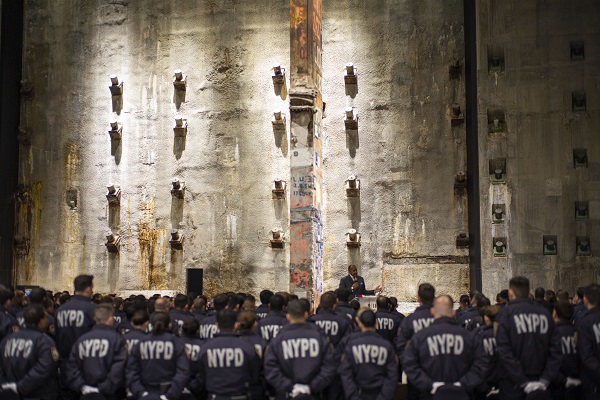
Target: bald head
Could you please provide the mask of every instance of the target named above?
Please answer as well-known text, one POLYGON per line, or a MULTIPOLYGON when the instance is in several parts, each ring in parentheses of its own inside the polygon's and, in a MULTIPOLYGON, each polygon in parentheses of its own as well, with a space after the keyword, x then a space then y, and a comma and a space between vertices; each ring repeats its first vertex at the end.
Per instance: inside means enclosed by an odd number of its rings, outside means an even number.
POLYGON ((454 315, 454 311, 453 307, 454 303, 452 298, 448 295, 441 295, 436 297, 434 301, 433 310, 434 318, 437 319, 445 317, 450 317, 451 319, 454 315))
POLYGON ((155 312, 168 312, 168 303, 166 299, 162 298, 158 298, 155 303, 154 308, 155 308, 155 312))

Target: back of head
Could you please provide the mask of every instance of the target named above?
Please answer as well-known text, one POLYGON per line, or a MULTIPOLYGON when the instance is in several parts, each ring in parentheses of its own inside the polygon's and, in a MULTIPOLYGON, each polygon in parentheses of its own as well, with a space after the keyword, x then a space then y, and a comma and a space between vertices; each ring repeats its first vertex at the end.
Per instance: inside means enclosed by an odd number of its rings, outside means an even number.
POLYGON ((596 307, 600 305, 600 285, 596 284, 591 284, 584 289, 584 296, 587 300, 588 305, 593 306, 591 307, 596 307))
POLYGON ((580 301, 583 299, 584 295, 584 291, 585 287, 581 286, 582 287, 578 287, 576 291, 578 297, 580 301))
POLYGON ((259 295, 261 303, 266 305, 269 304, 269 301, 271 297, 274 293, 270 290, 262 290, 259 295))
POLYGON ((216 317, 218 328, 222 331, 233 331, 234 327, 237 320, 237 315, 233 310, 229 309, 225 309, 217 311, 216 317))
POLYGON ((469 295, 464 294, 462 295, 461 295, 459 300, 459 304, 466 307, 467 306, 469 305, 470 299, 469 295))
POLYGON ((507 289, 503 289, 499 294, 500 299, 505 302, 508 302, 509 298, 509 294, 507 289))
POLYGON ((546 290, 544 298, 546 302, 555 303, 556 301, 556 293, 552 290, 546 290))
POLYGON ((149 317, 148 312, 144 309, 138 309, 133 312, 131 317, 130 320, 132 325, 138 327, 142 326, 144 324, 149 321, 149 317))
POLYGON ((542 287, 537 287, 534 291, 534 298, 539 300, 543 300, 545 296, 545 289, 542 287))
POLYGON ((195 298, 193 302, 193 306, 194 310, 204 310, 206 305, 205 300, 199 297, 197 298, 195 298))
POLYGON ((328 310, 333 310, 337 300, 336 295, 332 292, 325 292, 321 297, 320 301, 320 305, 321 309, 328 310))
POLYGON ((111 304, 109 305, 113 306, 113 298, 110 296, 105 296, 100 298, 99 304, 111 304))
POLYGON ((164 312, 156 312, 150 317, 150 322, 152 326, 152 335, 159 335, 165 332, 169 329, 170 322, 170 317, 168 313, 164 312))
POLYGON ((569 294, 568 292, 563 290, 558 292, 557 293, 556 297, 557 301, 563 300, 561 301, 567 301, 570 299, 569 294))
POLYGON ((471 304, 476 307, 479 307, 481 302, 485 300, 484 299, 489 303, 489 301, 483 293, 479 292, 477 292, 473 298, 471 300, 471 304))
POLYGON ((216 311, 222 310, 226 308, 228 304, 228 296, 225 294, 219 294, 214 297, 213 302, 213 306, 216 311))
POLYGON ((192 317, 189 317, 185 319, 182 327, 182 331, 185 336, 190 337, 196 337, 198 335, 199 327, 199 323, 196 319, 192 317))
POLYGON ((289 301, 287 308, 287 313, 293 320, 298 321, 302 321, 306 319, 305 311, 305 307, 300 300, 294 300, 296 299, 289 301))
POLYGON ((516 276, 511 278, 509 284, 509 288, 513 293, 516 298, 521 299, 527 299, 529 296, 530 287, 529 280, 525 277, 520 276, 516 276))
POLYGON ((454 313, 453 308, 454 303, 452 297, 448 295, 439 295, 434 301, 434 318, 449 317, 453 317, 454 313))
POLYGON ((304 308, 304 311, 309 314, 311 313, 311 304, 307 299, 303 298, 304 299, 299 299, 299 300, 302 304, 304 308))
POLYGON ((375 314, 371 309, 367 307, 362 307, 357 313, 357 317, 361 323, 365 328, 375 328, 377 319, 375 314))
POLYGON ((111 325, 111 318, 114 314, 114 310, 112 304, 103 303, 96 306, 94 312, 94 321, 99 325, 111 325))
POLYGON ((378 296, 376 301, 377 309, 378 310, 383 310, 388 308, 389 300, 387 297, 383 296, 378 296))
POLYGON ((396 310, 398 306, 398 299, 395 297, 389 297, 389 306, 391 310, 396 310))
POLYGON ((480 308, 480 312, 481 318, 488 317, 492 323, 495 321, 496 316, 501 309, 501 307, 497 305, 491 305, 484 307, 480 308), (482 314, 481 310, 484 310, 482 314))
POLYGON ((339 301, 342 302, 348 302, 351 294, 352 293, 350 289, 346 288, 340 288, 336 290, 336 294, 339 301))
POLYGON ((30 304, 34 304, 43 305, 45 300, 47 297, 47 293, 45 289, 41 288, 37 287, 39 288, 33 288, 30 293, 29 298, 29 300, 30 304))
POLYGON ((26 328, 37 328, 41 320, 45 317, 46 313, 44 309, 41 305, 37 304, 33 304, 26 307, 23 312, 23 316, 25 323, 26 328))
POLYGON ((78 275, 74 280, 74 289, 76 293, 82 293, 86 291, 86 289, 94 287, 93 286, 93 278, 95 278, 91 275, 78 275))
POLYGON ((479 298, 477 304, 478 311, 481 317, 482 316, 483 317, 482 313, 484 312, 487 307, 491 306, 491 302, 487 297, 483 296, 484 297, 479 298))
POLYGON ((113 300, 113 306, 115 310, 121 310, 122 305, 123 307, 124 302, 123 298, 119 297, 114 297, 113 300))
POLYGON ((244 297, 238 294, 233 293, 228 296, 228 308, 234 310, 239 310, 243 307, 244 301, 244 297))
POLYGON ((432 304, 435 297, 435 290, 434 286, 428 283, 423 283, 419 285, 418 292, 418 296, 422 303, 425 304, 432 304))
POLYGON ((559 320, 564 321, 570 321, 573 315, 574 311, 574 306, 567 300, 559 300, 554 304, 554 309, 559 320))
POLYGON ((0 306, 4 306, 5 304, 8 300, 12 300, 14 298, 14 294, 12 290, 4 285, 0 285, 0 306))
POLYGON ((167 312, 168 306, 168 302, 166 299, 162 298, 159 298, 155 300, 154 307, 154 311, 155 313, 162 312, 167 312))
POLYGON ((183 294, 178 294, 175 296, 174 303, 175 308, 182 309, 184 309, 187 304, 188 300, 187 296, 183 294))
POLYGON ((285 301, 283 297, 279 294, 275 294, 270 298, 269 303, 269 307, 272 312, 281 312, 283 309, 285 301))
POLYGON ((286 292, 277 292, 274 294, 281 296, 284 300, 284 309, 288 304, 291 299, 292 299, 292 295, 286 292))
POLYGON ((350 301, 349 306, 353 309, 357 311, 360 309, 360 303, 357 299, 350 301))
POLYGON ((253 328, 256 322, 256 313, 249 311, 243 311, 238 314, 237 319, 239 330, 242 332, 250 332, 253 328))

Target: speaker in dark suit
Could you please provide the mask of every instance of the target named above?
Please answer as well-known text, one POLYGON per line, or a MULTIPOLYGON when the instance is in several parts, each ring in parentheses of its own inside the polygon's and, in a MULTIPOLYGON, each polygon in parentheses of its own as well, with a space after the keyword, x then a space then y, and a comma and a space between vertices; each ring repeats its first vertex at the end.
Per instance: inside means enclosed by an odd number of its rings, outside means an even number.
POLYGON ((355 265, 350 265, 348 268, 348 275, 344 277, 340 280, 339 288, 345 288, 351 290, 353 297, 365 296, 374 295, 382 291, 380 287, 375 288, 375 290, 367 290, 363 277, 359 276, 357 268, 355 265))

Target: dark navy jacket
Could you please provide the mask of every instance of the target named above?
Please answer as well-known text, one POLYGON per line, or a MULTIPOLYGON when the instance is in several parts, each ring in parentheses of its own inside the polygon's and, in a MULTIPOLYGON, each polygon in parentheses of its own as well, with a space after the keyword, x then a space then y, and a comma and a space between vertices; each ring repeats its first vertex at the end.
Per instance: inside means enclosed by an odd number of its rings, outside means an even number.
POLYGON ((190 388, 196 393, 200 387, 210 394, 229 396, 246 395, 250 387, 260 384, 261 361, 253 345, 239 338, 239 334, 231 332, 223 332, 218 334, 211 340, 205 343, 199 355, 199 366, 195 381, 190 383, 190 388))
POLYGON ((0 383, 16 383, 19 393, 24 397, 47 399, 53 399, 57 397, 58 385, 56 376, 58 353, 51 338, 38 330, 26 328, 7 337, 0 343, 0 383))
POLYGON ((148 392, 152 394, 165 394, 168 399, 178 399, 190 378, 190 370, 189 361, 186 355, 184 343, 176 337, 167 332, 156 335, 150 333, 132 349, 126 365, 126 381, 128 389, 139 399, 144 392, 148 392))
POLYGON ((57 347, 61 358, 61 362, 68 360, 72 346, 82 335, 90 331, 94 324, 93 318, 95 306, 88 298, 80 295, 74 295, 69 302, 59 307, 55 314, 56 332, 57 347))
POLYGON ((581 363, 581 375, 584 387, 589 388, 595 387, 600 391, 600 306, 587 311, 579 320, 577 328, 578 336, 577 349, 581 363))
POLYGON ((140 329, 132 328, 122 336, 126 343, 127 349, 128 354, 130 354, 133 347, 135 347, 139 342, 141 340, 146 338, 148 334, 140 329))
POLYGON ((575 378, 579 378, 580 373, 579 360, 576 347, 577 343, 577 339, 576 330, 569 321, 557 322, 555 326, 555 332, 556 340, 560 341, 562 353, 562 360, 558 376, 555 381, 563 386, 567 377, 575 378))
POLYGON ((206 312, 207 311, 198 310, 194 310, 193 312, 192 310, 191 316, 193 317, 200 323, 207 317, 206 312))
POLYGON ((257 330, 259 333, 267 343, 271 341, 276 336, 283 326, 288 324, 287 320, 283 312, 271 312, 264 318, 257 322, 257 330))
POLYGON ((557 376, 560 367, 561 357, 560 342, 553 337, 554 331, 554 322, 548 311, 544 308, 536 305, 530 299, 515 299, 500 311, 496 318, 498 329, 496 337, 498 355, 500 365, 503 369, 504 376, 516 386, 520 387, 532 380, 541 380, 548 384, 557 376))
POLYGON ((18 329, 18 323, 15 317, 8 313, 4 308, 0 306, 0 340, 1 340, 18 329))
POLYGON ((400 326, 400 332, 395 340, 395 344, 396 352, 398 356, 403 352, 407 343, 412 337, 416 333, 428 327, 433 323, 434 319, 430 312, 432 305, 430 304, 423 304, 416 308, 414 312, 402 320, 400 326))
POLYGON ((265 318, 270 311, 269 306, 268 304, 261 304, 256 308, 255 313, 258 321, 259 319, 265 318))
MULTIPOLYGON (((202 348, 206 342, 204 340, 194 337, 184 336, 180 339, 184 344, 187 355, 189 360, 190 368, 190 381, 194 379, 199 372, 199 363, 198 363, 200 352, 202 348)), ((190 383, 188 383, 189 388, 190 383)))
POLYGON ((348 318, 351 324, 351 327, 354 328, 356 324, 355 319, 357 313, 356 310, 351 307, 350 306, 347 302, 343 302, 339 301, 336 305, 334 310, 336 314, 342 315, 348 318))
POLYGON ((574 326, 577 326, 577 323, 580 318, 584 316, 587 310, 586 310, 585 306, 582 300, 581 302, 574 306, 574 310, 572 318, 572 322, 574 326))
POLYGON ((482 321, 478 311, 478 308, 474 307, 469 307, 459 316, 457 318, 457 324, 470 331, 474 331, 482 325, 482 321))
POLYGON ((347 342, 339 371, 341 377, 343 389, 347 400, 379 399, 377 400, 394 399, 398 378, 398 366, 394 350, 390 343, 375 332, 354 333, 347 342))
POLYGON ((374 290, 366 290, 366 286, 363 277, 357 276, 356 281, 359 284, 357 289, 352 289, 352 287, 355 283, 352 276, 347 275, 340 280, 339 288, 346 288, 352 291, 352 295, 355 297, 364 296, 375 295, 374 290))
POLYGON ((98 388, 101 394, 108 396, 123 390, 125 386, 125 367, 127 355, 126 343, 120 334, 116 332, 112 326, 96 325, 91 331, 81 336, 74 345, 69 358, 66 369, 67 383, 73 391, 80 392, 83 385, 87 385, 98 388))
POLYGON ((204 340, 211 339, 218 333, 218 329, 216 323, 216 315, 212 314, 214 315, 208 316, 199 322, 199 337, 204 340))
POLYGON ((377 333, 389 341, 393 344, 400 331, 401 327, 401 323, 404 318, 403 314, 394 314, 387 310, 379 310, 375 313, 377 320, 377 333))
MULTIPOLYGON (((48 322, 48 326, 45 332, 47 334, 53 338, 54 338, 55 334, 55 320, 53 316, 49 314, 47 314, 48 322)), ((23 329, 25 328, 25 323, 23 315, 23 310, 20 310, 16 317, 16 320, 20 328, 23 329)))
POLYGON ((351 328, 349 320, 344 316, 340 315, 328 310, 319 310, 317 314, 311 316, 308 320, 308 322, 312 322, 322 329, 334 347, 337 347, 342 338, 351 332, 351 328))
POLYGON ((494 325, 483 325, 475 331, 477 339, 481 341, 483 353, 487 361, 487 371, 483 382, 478 388, 479 393, 487 394, 493 387, 497 387, 501 376, 501 371, 498 365, 497 345, 495 336, 494 325))
POLYGON ((277 390, 277 399, 283 399, 292 389, 295 383, 306 384, 311 388, 311 398, 316 398, 316 394, 326 388, 331 382, 336 373, 336 367, 333 354, 333 350, 327 338, 319 328, 309 323, 302 324, 289 324, 282 328, 277 337, 272 340, 265 355, 265 376, 269 384, 277 390))
POLYGON ((114 315, 114 326, 117 332, 121 334, 123 334, 127 332, 131 327, 128 320, 127 315, 124 311, 115 310, 114 315))
POLYGON ((175 308, 169 312, 170 316, 172 325, 172 332, 178 336, 182 336, 182 328, 184 323, 187 318, 191 317, 190 314, 180 309, 175 308))
POLYGON ((410 383, 422 392, 429 393, 434 382, 454 383, 459 381, 463 388, 468 391, 472 390, 483 381, 487 368, 487 360, 483 355, 481 343, 472 332, 467 331, 455 323, 453 319, 444 317, 436 320, 427 328, 415 333, 402 355, 402 364, 410 383))

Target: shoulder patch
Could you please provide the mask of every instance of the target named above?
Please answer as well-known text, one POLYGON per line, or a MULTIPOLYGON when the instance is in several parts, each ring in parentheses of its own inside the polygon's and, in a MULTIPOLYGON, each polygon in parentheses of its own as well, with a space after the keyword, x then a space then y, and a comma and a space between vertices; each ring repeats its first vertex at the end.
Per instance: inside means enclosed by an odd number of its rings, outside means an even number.
POLYGON ((54 336, 55 334, 55 326, 54 324, 50 324, 48 327, 48 330, 50 334, 54 336))
POLYGON ((56 347, 54 346, 52 346, 51 349, 51 354, 54 361, 55 362, 57 363, 59 360, 59 354, 56 347))

